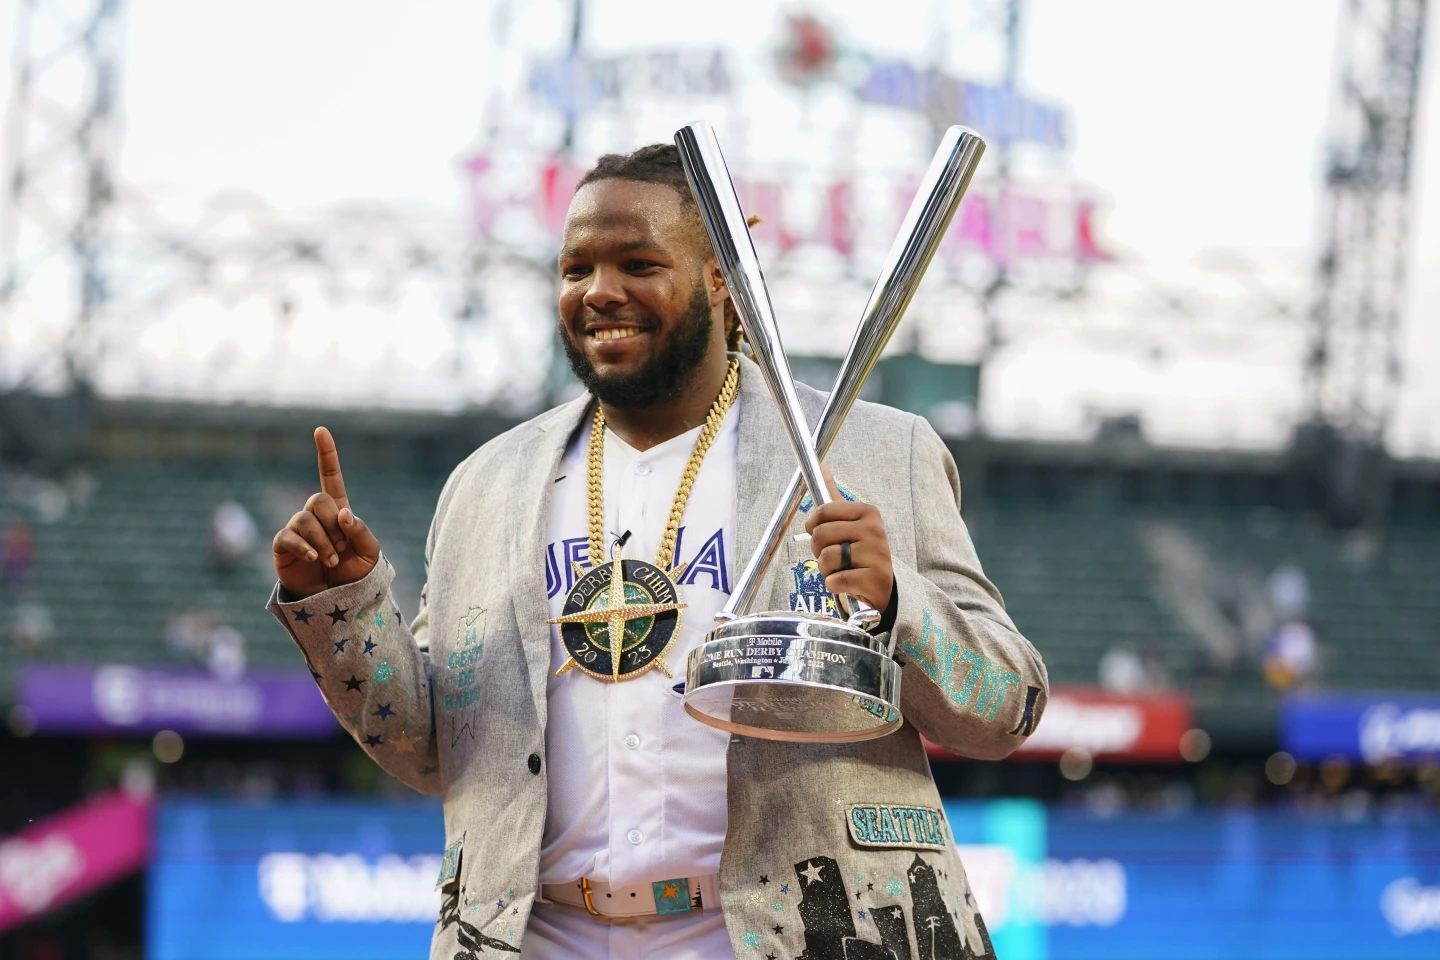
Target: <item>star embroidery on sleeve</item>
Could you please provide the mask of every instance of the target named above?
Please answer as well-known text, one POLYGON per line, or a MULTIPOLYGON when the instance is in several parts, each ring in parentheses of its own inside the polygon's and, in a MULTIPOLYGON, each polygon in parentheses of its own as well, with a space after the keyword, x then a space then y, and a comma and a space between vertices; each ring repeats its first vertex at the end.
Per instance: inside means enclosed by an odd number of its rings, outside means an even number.
POLYGON ((369 735, 365 737, 365 745, 372 747, 380 745, 383 741, 381 735, 369 735))
POLYGON ((373 676, 375 681, 383 686, 387 686, 391 678, 398 672, 388 664, 388 660, 383 659, 375 669, 373 676))
POLYGON ((496 904, 497 908, 502 910, 505 905, 505 902, 503 898, 497 899, 496 904))
POLYGON ((313 615, 306 609, 303 607, 293 614, 294 620, 308 625, 308 621, 313 615))
POLYGON ((335 653, 342 653, 349 641, 349 638, 343 638, 334 642, 335 653))
POLYGON ((369 638, 367 637, 364 643, 364 654, 368 656, 373 656, 373 652, 377 645, 369 638))
POLYGON ((789 883, 782 883, 780 890, 780 894, 787 894, 790 892, 789 883))
POLYGON ((395 713, 391 707, 390 703, 382 703, 378 705, 374 715, 383 721, 395 713))
POLYGON ((392 736, 389 742, 397 752, 402 752, 413 753, 416 745, 422 738, 418 736, 407 736, 402 732, 402 736, 392 736))
POLYGON ((740 938, 746 945, 757 950, 760 942, 760 936, 752 931, 748 931, 740 938))
POLYGON ((768 885, 769 881, 768 875, 761 875, 759 878, 759 882, 762 886, 764 885, 768 885))
POLYGON ((347 617, 348 609, 339 608, 336 603, 334 610, 326 615, 330 617, 332 625, 339 622, 347 621, 347 617))
POLYGON ((866 911, 862 909, 862 910, 857 911, 857 917, 860 919, 865 919, 866 915, 866 911))
POLYGON ((376 612, 373 617, 373 622, 376 627, 383 627, 385 624, 385 620, 381 612, 376 612))
POLYGON ((784 929, 782 925, 775 925, 773 928, 775 934, 779 935, 783 933, 783 929, 784 929))
POLYGON ((353 673, 350 679, 344 681, 347 692, 359 692, 360 688, 366 681, 357 677, 353 673))

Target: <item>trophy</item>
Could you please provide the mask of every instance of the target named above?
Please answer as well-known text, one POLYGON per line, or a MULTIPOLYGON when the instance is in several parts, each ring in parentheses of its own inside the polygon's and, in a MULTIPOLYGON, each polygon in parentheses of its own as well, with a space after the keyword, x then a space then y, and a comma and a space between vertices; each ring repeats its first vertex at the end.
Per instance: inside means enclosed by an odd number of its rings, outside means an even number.
POLYGON ((817 505, 832 500, 819 466, 915 292, 971 180, 985 147, 982 137, 958 125, 947 130, 886 259, 813 437, 808 433, 755 250, 719 145, 709 124, 697 122, 680 129, 675 136, 681 159, 737 312, 800 465, 712 631, 689 656, 684 701, 685 711, 701 722, 742 735, 784 741, 843 742, 874 739, 900 727, 900 667, 892 657, 893 639, 870 634, 880 615, 862 601, 841 595, 835 599, 845 619, 783 610, 747 615, 763 578, 790 525, 806 488, 817 505))

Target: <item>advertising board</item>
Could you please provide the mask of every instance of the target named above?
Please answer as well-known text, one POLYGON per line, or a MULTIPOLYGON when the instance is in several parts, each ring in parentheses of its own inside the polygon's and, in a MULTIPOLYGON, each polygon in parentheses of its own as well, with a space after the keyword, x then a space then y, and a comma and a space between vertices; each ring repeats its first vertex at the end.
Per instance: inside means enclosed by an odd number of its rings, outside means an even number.
POLYGON ((221 678, 199 668, 149 668, 127 665, 33 664, 23 667, 19 683, 19 702, 29 711, 37 733, 127 733, 148 735, 164 728, 188 735, 323 738, 335 735, 341 729, 305 670, 254 670, 236 679, 221 678))
POLYGON ((1280 722, 1282 747, 1298 759, 1312 761, 1336 757, 1372 764, 1440 759, 1440 695, 1426 694, 1326 692, 1292 695, 1281 705, 1280 722))
MULTIPOLYGON (((1272 958, 1414 958, 1440 956, 1440 819, 1432 815, 1351 820, 1268 811, 1096 815, 1030 800, 952 801, 945 802, 946 815, 998 955, 1006 960, 1268 960, 1272 958)), ((300 804, 167 803, 159 809, 149 890, 148 955, 153 960, 245 960, 264 957, 367 958, 425 955, 440 903, 434 888, 443 848, 440 810, 436 802, 370 803, 332 801, 300 804)))
POLYGON ((253 960, 302 956, 310 960, 374 960, 426 956, 440 904, 435 886, 444 847, 440 804, 433 801, 379 803, 332 801, 311 803, 255 804, 185 801, 162 804, 157 814, 148 906, 147 955, 152 960, 253 960))

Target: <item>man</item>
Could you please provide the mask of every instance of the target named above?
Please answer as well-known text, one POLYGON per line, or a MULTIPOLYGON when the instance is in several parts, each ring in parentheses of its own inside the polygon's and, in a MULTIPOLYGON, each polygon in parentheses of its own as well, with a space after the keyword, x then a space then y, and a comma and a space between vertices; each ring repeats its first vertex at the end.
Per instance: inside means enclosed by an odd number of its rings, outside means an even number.
MULTIPOLYGON (((587 395, 493 439, 459 465, 442 492, 427 543, 428 579, 417 618, 407 628, 387 592, 394 573, 346 496, 335 445, 325 428, 315 431, 322 489, 274 538, 278 585, 269 606, 295 638, 334 713, 378 764, 419 791, 443 796, 447 847, 439 880, 443 901, 430 956, 450 960, 489 951, 535 957, 793 958, 968 958, 993 953, 948 832, 919 734, 968 757, 1005 757, 1038 723, 1049 687, 1039 655, 1015 629, 980 567, 959 514, 959 477, 941 441, 922 419, 877 405, 857 404, 829 459, 846 497, 806 513, 783 548, 761 596, 770 606, 828 610, 842 591, 882 609, 903 666, 903 730, 872 742, 814 745, 733 737, 692 720, 681 708, 684 666, 749 555, 793 470, 793 455, 757 367, 739 355, 735 316, 673 147, 652 145, 628 156, 608 155, 582 180, 569 210, 560 262, 559 336, 587 395), (621 554, 665 572, 684 608, 674 637, 659 636, 659 614, 626 620, 615 660, 606 623, 578 632, 557 626, 589 571, 621 554)), ((817 416, 824 397, 800 387, 808 417, 817 416)))

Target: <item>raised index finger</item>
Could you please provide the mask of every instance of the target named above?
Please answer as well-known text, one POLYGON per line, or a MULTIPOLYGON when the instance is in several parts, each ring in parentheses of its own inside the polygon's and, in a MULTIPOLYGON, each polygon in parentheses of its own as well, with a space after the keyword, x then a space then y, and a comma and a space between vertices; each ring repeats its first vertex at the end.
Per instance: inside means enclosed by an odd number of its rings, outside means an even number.
POLYGON ((332 436, 326 427, 321 426, 316 428, 314 437, 317 453, 318 466, 322 491, 330 496, 336 503, 338 508, 343 510, 348 504, 336 446, 332 436))

